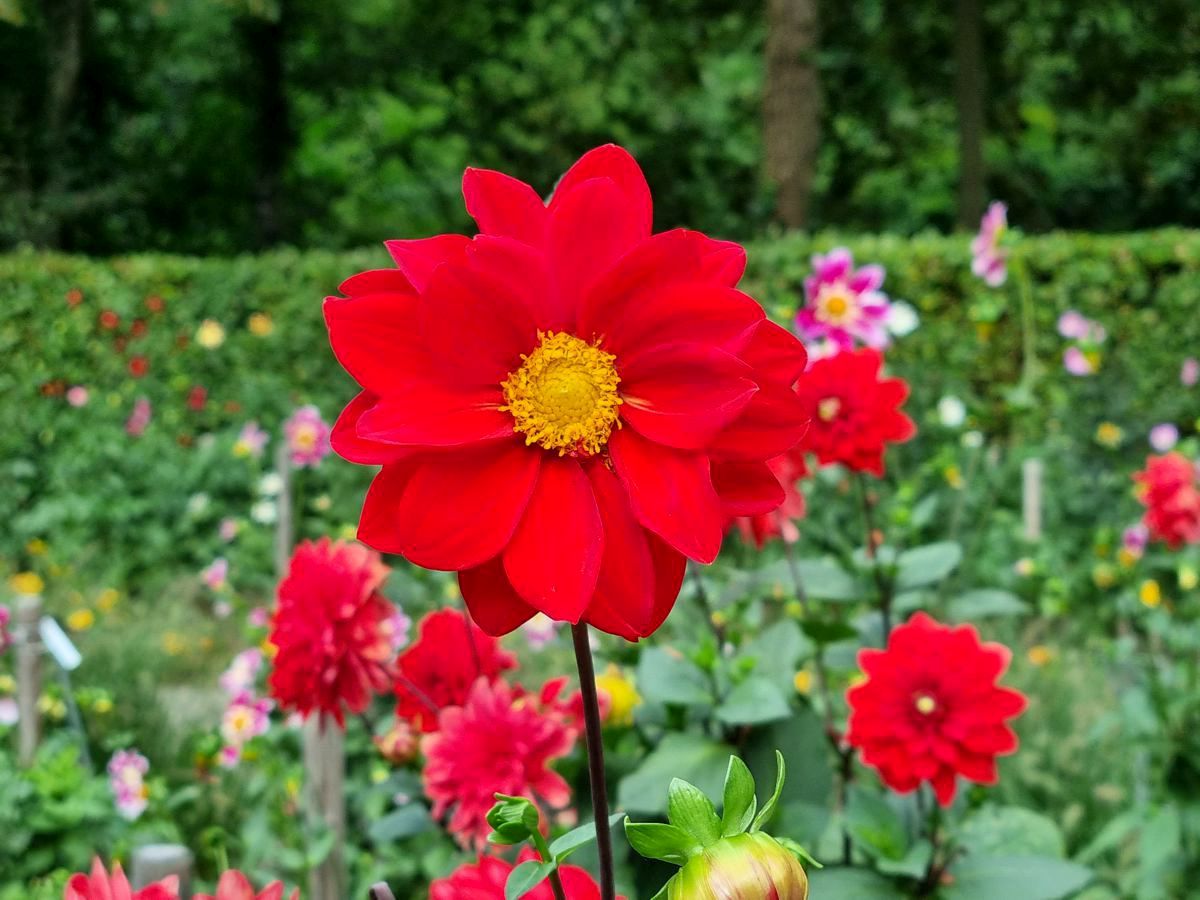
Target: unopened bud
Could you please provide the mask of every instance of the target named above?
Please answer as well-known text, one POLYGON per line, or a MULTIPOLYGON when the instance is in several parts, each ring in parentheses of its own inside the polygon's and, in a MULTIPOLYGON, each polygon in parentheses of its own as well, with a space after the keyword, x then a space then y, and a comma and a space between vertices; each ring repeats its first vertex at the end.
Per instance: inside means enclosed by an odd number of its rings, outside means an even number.
POLYGON ((808 878, 797 856, 766 833, 756 832, 737 835, 719 841, 688 861, 667 885, 667 900, 788 900, 806 900, 808 893, 808 878))

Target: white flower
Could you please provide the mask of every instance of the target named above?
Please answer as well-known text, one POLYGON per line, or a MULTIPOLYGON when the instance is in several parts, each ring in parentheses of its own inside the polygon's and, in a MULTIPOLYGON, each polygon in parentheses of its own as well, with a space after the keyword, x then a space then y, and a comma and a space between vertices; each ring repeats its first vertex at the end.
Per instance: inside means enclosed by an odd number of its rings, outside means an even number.
POLYGON ((919 316, 914 307, 904 301, 893 301, 890 306, 885 324, 888 331, 899 338, 912 333, 919 325, 919 316))
POLYGON ((257 523, 267 525, 272 524, 277 520, 278 512, 277 505, 273 500, 267 499, 256 502, 251 508, 250 513, 251 518, 257 523))
POLYGON ((964 433, 961 438, 962 445, 969 449, 977 449, 983 446, 984 440, 983 434, 977 430, 972 430, 964 433))
POLYGON ((191 495, 187 503, 187 513, 193 517, 198 517, 208 508, 210 501, 209 495, 202 492, 191 495))
POLYGON ((937 404, 937 414, 942 425, 948 428, 957 428, 962 426, 965 421, 967 412, 966 407, 962 400, 952 395, 946 395, 937 404))
POLYGON ((259 492, 262 496, 271 497, 278 495, 282 491, 283 485, 283 478, 276 472, 269 472, 260 479, 258 487, 259 492))

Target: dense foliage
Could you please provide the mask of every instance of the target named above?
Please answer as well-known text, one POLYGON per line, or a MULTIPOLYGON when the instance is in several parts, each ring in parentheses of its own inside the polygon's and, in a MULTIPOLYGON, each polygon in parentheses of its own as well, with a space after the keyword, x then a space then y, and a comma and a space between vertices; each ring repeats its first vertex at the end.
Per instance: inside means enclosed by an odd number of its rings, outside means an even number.
MULTIPOLYGON (((89 253, 148 249, 227 253, 284 242, 302 246, 350 247, 389 231, 415 235, 462 223, 457 183, 464 165, 506 165, 544 190, 581 150, 612 138, 634 149, 655 186, 659 227, 680 224, 745 237, 770 217, 771 200, 761 177, 764 7, 725 0, 684 0, 470 4, 365 0, 334 4, 303 0, 35 2, 7 0, 0 11, 0 247, 27 241, 89 253)), ((985 6, 986 153, 991 193, 1010 199, 1016 219, 1031 228, 1123 229, 1200 222, 1200 82, 1193 61, 1200 50, 1200 11, 1187 0, 1161 0, 1136 11, 1120 0, 999 0, 985 6)), ((897 8, 877 0, 821 4, 820 72, 824 102, 813 214, 818 227, 909 232, 954 223, 958 154, 953 86, 955 29, 944 3, 926 0, 897 8)))

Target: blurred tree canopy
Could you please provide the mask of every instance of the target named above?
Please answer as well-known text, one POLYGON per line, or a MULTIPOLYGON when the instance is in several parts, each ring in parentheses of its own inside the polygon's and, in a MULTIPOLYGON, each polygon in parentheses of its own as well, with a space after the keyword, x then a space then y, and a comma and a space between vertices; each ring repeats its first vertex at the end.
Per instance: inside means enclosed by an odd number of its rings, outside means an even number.
MULTIPOLYGON (((498 3, 402 0, 0 0, 0 248, 25 241, 93 254, 155 247, 193 253, 229 253, 282 243, 338 247, 466 225, 457 188, 464 165, 497 166, 532 181, 542 191, 582 150, 616 140, 637 153, 655 189, 659 228, 684 223, 734 238, 748 236, 772 218, 773 197, 764 177, 763 114, 766 5, 730 0, 517 0, 498 3)), ((984 149, 987 194, 1010 202, 1012 220, 1027 228, 1131 229, 1170 223, 1200 225, 1200 5, 1192 0, 991 0, 983 5, 984 149)), ((809 217, 812 226, 873 231, 953 227, 959 181, 955 10, 944 0, 818 2, 821 124, 809 217)))

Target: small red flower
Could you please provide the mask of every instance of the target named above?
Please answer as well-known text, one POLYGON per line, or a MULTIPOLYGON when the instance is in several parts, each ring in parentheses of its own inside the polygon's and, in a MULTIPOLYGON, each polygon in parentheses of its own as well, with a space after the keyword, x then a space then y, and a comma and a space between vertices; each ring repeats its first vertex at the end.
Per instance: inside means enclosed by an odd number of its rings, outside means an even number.
POLYGON ((165 304, 162 298, 156 295, 151 295, 146 297, 145 304, 148 310, 154 313, 160 313, 165 309, 165 304))
POLYGON ((139 338, 145 335, 148 330, 148 326, 146 320, 139 318, 132 322, 130 330, 130 336, 134 338, 139 338))
POLYGON ((203 386, 193 386, 189 391, 187 397, 187 406, 194 411, 201 411, 206 407, 208 392, 203 386))
POLYGON ((64 900, 179 900, 177 876, 172 876, 133 892, 120 864, 115 864, 110 876, 98 858, 94 858, 90 874, 76 873, 69 878, 64 891, 64 900))
POLYGON ((128 366, 128 370, 131 376, 135 378, 140 378, 145 376, 149 370, 149 361, 145 356, 137 355, 130 359, 128 366))
POLYGON ((395 690, 397 701, 396 716, 424 732, 436 731, 439 711, 447 707, 464 705, 472 685, 480 676, 494 681, 503 671, 517 667, 516 658, 501 650, 496 639, 488 636, 457 610, 445 609, 426 615, 419 623, 418 639, 398 657, 395 690))
POLYGON ((297 710, 306 717, 314 711, 330 715, 344 728, 344 712, 359 713, 365 709, 373 693, 385 691, 391 683, 392 625, 395 609, 378 591, 389 571, 375 552, 357 543, 335 542, 323 537, 319 542, 305 541, 295 549, 288 571, 279 584, 269 640, 276 650, 269 681, 271 695, 286 709, 297 710))
MULTIPOLYGON (((282 882, 276 881, 267 886, 262 892, 256 893, 250 882, 243 873, 235 870, 227 870, 220 878, 215 896, 206 894, 196 894, 192 900, 282 900, 284 893, 284 886, 282 882)), ((299 900, 299 889, 294 889, 288 900, 299 900)))
POLYGON ((849 744, 860 749, 863 763, 877 770, 885 784, 902 794, 915 790, 922 781, 931 783, 940 805, 949 806, 956 792, 956 775, 983 784, 997 783, 996 757, 1016 751, 1018 738, 1005 722, 1021 714, 1027 703, 1021 692, 995 684, 1008 666, 1011 654, 1002 644, 982 643, 974 626, 943 626, 924 613, 918 613, 891 633, 886 650, 866 649, 859 652, 859 663, 867 679, 846 692, 851 711, 846 739, 849 744))
POLYGON ((424 777, 426 794, 433 802, 433 817, 440 818, 453 809, 447 828, 461 845, 483 849, 490 829, 485 816, 494 803, 496 793, 530 797, 552 810, 564 808, 570 801, 570 789, 566 781, 548 766, 572 750, 578 734, 555 715, 545 713, 535 698, 498 680, 494 685, 482 677, 473 686, 464 705, 445 708, 439 715, 438 731, 425 737, 422 748, 426 759, 424 777))
POLYGON ((84 296, 82 291, 77 288, 72 288, 66 292, 65 297, 67 303, 70 308, 74 308, 78 306, 83 302, 84 296))
POLYGON ((1183 545, 1200 543, 1200 493, 1197 489, 1197 466, 1177 451, 1160 456, 1147 457, 1146 469, 1133 475, 1139 500, 1147 507, 1142 520, 1152 536, 1167 543, 1171 549, 1177 549, 1183 545))
POLYGON ((100 327, 106 330, 114 330, 120 325, 120 319, 118 314, 111 310, 105 309, 99 315, 99 323, 100 327))
POLYGON ((676 601, 687 557, 708 564, 718 555, 733 502, 746 515, 766 512, 783 502, 783 491, 766 474, 768 460, 793 447, 807 424, 790 385, 803 373, 807 355, 797 338, 767 320, 759 303, 736 288, 746 261, 742 247, 682 229, 652 235, 652 198, 641 169, 627 152, 610 144, 587 153, 559 180, 548 205, 531 186, 499 172, 468 168, 463 183, 464 202, 482 233, 387 242, 397 268, 365 272, 348 279, 324 305, 333 351, 364 390, 345 408, 331 436, 336 452, 355 463, 383 466, 367 494, 358 534, 364 542, 428 568, 457 572, 472 617, 491 635, 506 634, 538 613, 636 640, 657 631, 676 601))
POLYGON ((852 352, 844 352, 816 361, 796 388, 811 425, 799 444, 800 449, 815 455, 821 465, 839 463, 854 471, 868 472, 880 477, 885 473, 883 455, 887 444, 907 441, 916 433, 914 423, 899 409, 909 394, 908 384, 900 378, 880 378, 883 356, 874 349, 862 349, 852 352))
MULTIPOLYGON (((482 855, 475 864, 464 864, 448 877, 434 881, 430 889, 430 900, 505 900, 505 882, 515 866, 501 858, 482 855)), ((565 895, 570 900, 601 900, 600 887, 586 870, 577 866, 563 865, 559 869, 565 895)), ((554 895, 549 881, 545 881, 523 896, 528 900, 553 900, 554 895)), ((540 859, 532 848, 525 847, 517 862, 540 859)))
POLYGON ((734 522, 744 540, 752 540, 760 550, 768 540, 779 537, 789 543, 795 543, 799 538, 799 532, 793 521, 805 517, 806 509, 804 496, 797 486, 797 482, 809 474, 803 454, 794 450, 767 461, 770 472, 784 492, 784 502, 776 509, 763 514, 737 517, 734 522))

